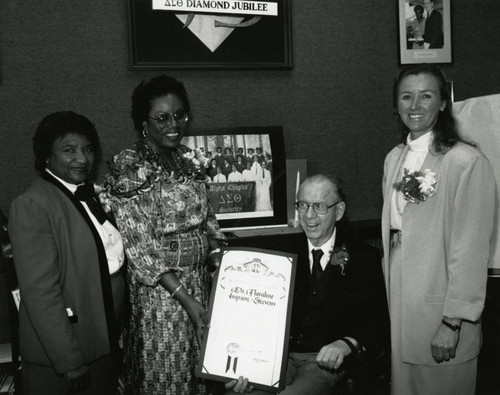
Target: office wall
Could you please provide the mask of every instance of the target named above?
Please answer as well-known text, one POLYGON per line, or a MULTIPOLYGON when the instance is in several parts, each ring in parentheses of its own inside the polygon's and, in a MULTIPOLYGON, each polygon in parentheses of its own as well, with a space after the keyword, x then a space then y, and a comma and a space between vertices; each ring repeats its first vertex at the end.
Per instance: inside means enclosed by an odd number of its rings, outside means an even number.
MULTIPOLYGON (((307 159, 309 172, 325 172, 338 174, 346 180, 350 219, 378 219, 381 206, 380 182, 384 155, 399 140, 391 103, 391 84, 398 67, 397 2, 382 0, 357 0, 343 1, 327 0, 305 1, 293 1, 292 13, 294 69, 287 71, 169 71, 184 82, 191 97, 194 119, 192 128, 243 126, 280 125, 284 126, 287 157, 307 159)), ((155 75, 161 71, 129 71, 126 0, 93 1, 44 0, 1 0, 0 9, 0 208, 7 212, 12 199, 27 187, 35 175, 32 162, 31 138, 38 122, 49 112, 70 109, 88 116, 96 125, 101 136, 105 158, 133 143, 135 137, 129 113, 131 91, 140 81, 155 75)), ((454 81, 456 100, 500 92, 500 47, 497 30, 500 2, 496 0, 452 0, 453 52, 454 64, 442 66, 449 79, 454 81)), ((169 42, 167 37, 158 39, 158 45, 169 42)))

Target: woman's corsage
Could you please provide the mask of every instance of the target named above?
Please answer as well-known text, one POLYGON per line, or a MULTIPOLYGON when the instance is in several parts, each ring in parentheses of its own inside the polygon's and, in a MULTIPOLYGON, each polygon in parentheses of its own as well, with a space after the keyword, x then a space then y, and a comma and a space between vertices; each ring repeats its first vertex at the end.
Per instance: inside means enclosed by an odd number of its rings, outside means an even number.
POLYGON ((342 244, 338 246, 337 246, 330 251, 330 259, 329 263, 334 266, 341 266, 341 273, 344 277, 345 275, 345 267, 348 263, 350 261, 350 257, 346 244, 342 244))
POLYGON ((199 181, 206 181, 206 167, 205 169, 206 157, 202 156, 201 151, 197 150, 198 151, 189 151, 184 153, 181 158, 181 162, 179 166, 180 173, 184 175, 189 179, 193 179, 199 181))
POLYGON ((436 174, 429 169, 425 169, 423 172, 419 171, 411 171, 407 169, 404 169, 404 173, 401 181, 397 182, 393 185, 396 190, 401 192, 406 200, 411 203, 419 203, 420 201, 424 201, 433 196, 435 192, 436 178, 436 174))

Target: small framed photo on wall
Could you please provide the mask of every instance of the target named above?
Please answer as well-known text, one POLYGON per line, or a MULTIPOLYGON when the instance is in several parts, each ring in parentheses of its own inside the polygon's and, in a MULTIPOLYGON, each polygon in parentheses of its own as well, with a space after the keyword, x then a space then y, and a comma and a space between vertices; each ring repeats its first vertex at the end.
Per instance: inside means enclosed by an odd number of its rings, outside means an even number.
POLYGON ((450 0, 398 0, 399 30, 399 40, 400 64, 433 63, 452 63, 451 35, 450 0))

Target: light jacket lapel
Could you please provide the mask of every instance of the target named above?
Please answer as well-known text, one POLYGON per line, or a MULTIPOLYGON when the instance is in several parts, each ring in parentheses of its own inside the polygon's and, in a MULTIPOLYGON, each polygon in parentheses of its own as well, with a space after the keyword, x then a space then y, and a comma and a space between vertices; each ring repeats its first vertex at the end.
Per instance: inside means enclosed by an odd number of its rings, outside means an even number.
POLYGON ((427 169, 432 170, 430 171, 436 172, 438 163, 443 156, 441 153, 436 152, 432 145, 429 147, 429 151, 419 171, 423 171, 427 169))
POLYGON ((403 144, 399 145, 400 151, 398 156, 394 155, 387 167, 387 173, 384 188, 384 193, 383 214, 381 220, 383 251, 382 263, 384 278, 386 285, 387 295, 389 298, 389 268, 390 222, 391 202, 393 190, 392 185, 396 182, 400 168, 406 152, 410 148, 406 145, 403 144))
POLYGON ((399 175, 399 169, 401 168, 402 162, 405 156, 405 154, 409 149, 408 145, 404 145, 396 162, 394 165, 390 166, 389 173, 387 178, 386 193, 386 197, 390 197, 392 194, 392 186, 395 182, 399 181, 397 179, 399 175))

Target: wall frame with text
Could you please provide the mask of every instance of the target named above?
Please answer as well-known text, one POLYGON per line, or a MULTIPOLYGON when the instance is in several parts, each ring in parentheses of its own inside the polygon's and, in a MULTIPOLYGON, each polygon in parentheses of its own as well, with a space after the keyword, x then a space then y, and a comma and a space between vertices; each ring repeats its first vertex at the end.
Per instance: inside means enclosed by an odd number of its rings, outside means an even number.
POLYGON ((452 58, 450 0, 439 0, 431 1, 429 6, 424 0, 399 0, 398 5, 399 27, 399 42, 400 64, 435 63, 452 63, 452 58))
POLYGON ((291 0, 262 1, 242 0, 203 1, 198 0, 128 0, 130 54, 131 70, 155 69, 292 69, 291 14, 291 0))

